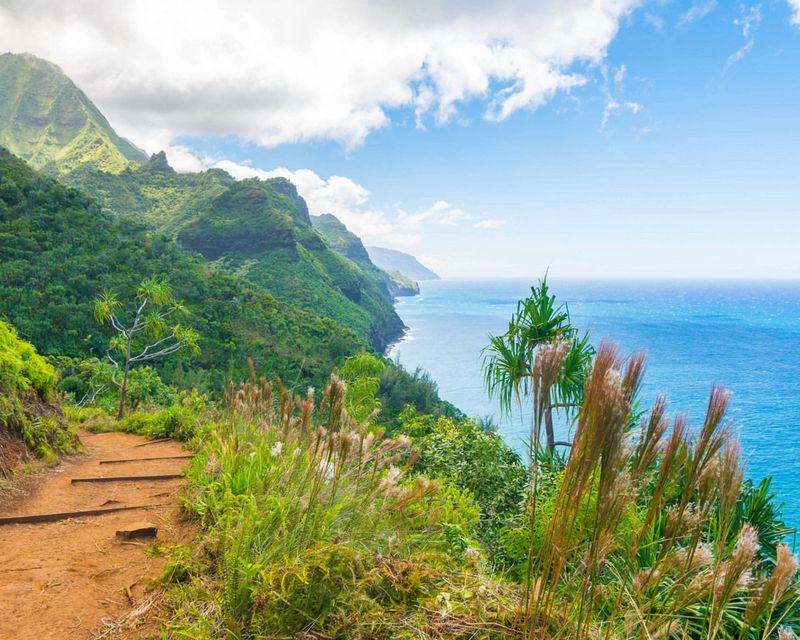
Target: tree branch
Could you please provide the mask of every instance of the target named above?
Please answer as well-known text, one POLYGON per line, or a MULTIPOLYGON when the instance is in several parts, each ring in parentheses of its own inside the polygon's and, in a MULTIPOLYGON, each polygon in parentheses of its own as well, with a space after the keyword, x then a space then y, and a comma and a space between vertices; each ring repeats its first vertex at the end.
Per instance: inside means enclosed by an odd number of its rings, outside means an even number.
POLYGON ((114 329, 121 333, 125 333, 126 330, 124 328, 119 322, 113 313, 109 313, 109 318, 114 329))
POLYGON ((166 355, 170 355, 176 352, 186 345, 185 341, 180 341, 157 352, 151 353, 146 355, 142 354, 131 359, 130 362, 142 362, 152 360, 166 355))
POLYGON ((154 348, 168 340, 175 338, 175 334, 171 332, 171 334, 165 337, 150 345, 146 346, 142 352, 136 356, 132 357, 130 362, 135 362, 147 355, 150 349, 154 348))

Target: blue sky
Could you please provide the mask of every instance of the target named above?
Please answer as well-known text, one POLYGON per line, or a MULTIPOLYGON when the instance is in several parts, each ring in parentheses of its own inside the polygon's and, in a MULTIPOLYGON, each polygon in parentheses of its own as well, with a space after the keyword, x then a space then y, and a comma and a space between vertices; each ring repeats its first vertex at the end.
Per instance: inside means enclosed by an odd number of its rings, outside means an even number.
MULTIPOLYGON (((365 88, 354 101, 362 112, 342 118, 294 106, 298 119, 263 108, 263 98, 248 95, 237 104, 253 99, 253 125, 242 125, 250 110, 217 122, 189 111, 152 89, 153 102, 136 109, 110 91, 85 59, 42 43, 33 52, 57 61, 93 97, 119 130, 152 151, 166 146, 174 163, 192 168, 193 161, 222 166, 238 176, 288 174, 307 196, 313 212, 333 211, 369 242, 411 251, 446 276, 536 276, 547 270, 561 277, 800 277, 800 25, 793 23, 793 5, 787 0, 754 2, 666 1, 609 3, 603 16, 615 22, 572 49, 551 43, 541 56, 560 55, 558 89, 542 89, 525 105, 499 120, 487 114, 519 77, 491 62, 483 89, 462 91, 445 118, 436 109, 451 108, 445 96, 453 81, 414 77, 380 90, 365 80, 372 74, 392 74, 392 50, 360 43, 338 68, 350 69, 338 80, 342 95, 352 94, 348 81, 365 88), (435 107, 420 107, 427 82, 433 86, 435 107), (579 87, 562 79, 581 76, 579 87), (151 124, 169 120, 164 131, 151 124), (259 130, 256 119, 270 123, 259 130), (379 105, 382 116, 367 107, 379 105), (400 95, 406 88, 415 98, 400 95)), ((479 33, 472 26, 453 38, 452 48, 509 32, 509 48, 525 49, 526 32, 502 31, 479 33)), ((424 15, 418 20, 455 34, 470 17, 452 23, 462 9, 443 10, 442 16, 424 15)), ((559 10, 543 2, 530 38, 547 41, 547 20, 559 10)), ((591 30, 601 21, 571 0, 575 13, 591 30)), ((313 91, 289 78, 287 93, 313 96, 313 91)), ((296 50, 277 48, 270 58, 282 65, 296 50)), ((383 29, 386 16, 356 16, 383 29)), ((195 89, 185 74, 163 80, 173 84, 179 76, 189 94, 195 89)), ((316 25, 324 34, 335 16, 316 25)), ((427 49, 425 64, 435 65, 436 56, 427 49)), ((319 101, 340 92, 334 84, 319 101)), ((417 43, 415 27, 408 27, 408 38, 417 43)), ((467 77, 474 66, 465 66, 459 78, 467 77)))

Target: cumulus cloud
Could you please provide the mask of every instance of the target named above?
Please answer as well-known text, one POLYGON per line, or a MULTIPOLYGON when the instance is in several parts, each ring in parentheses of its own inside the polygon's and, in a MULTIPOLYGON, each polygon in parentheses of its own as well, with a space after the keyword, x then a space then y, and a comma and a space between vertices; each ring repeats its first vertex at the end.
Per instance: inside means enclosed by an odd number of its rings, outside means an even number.
POLYGON ((800 0, 788 0, 792 13, 790 20, 791 23, 795 25, 800 25, 800 0))
POLYGON ((54 3, 47 0, 4 0, 0 8, 0 41, 6 50, 28 51, 57 63, 91 96, 120 131, 151 152, 185 135, 234 135, 261 145, 324 139, 358 146, 370 132, 389 125, 393 109, 409 109, 421 124, 450 122, 466 102, 479 101, 488 120, 502 120, 519 110, 539 107, 557 93, 583 84, 582 63, 595 64, 603 60, 622 20, 641 0, 507 0, 489 3, 466 3, 455 0, 390 2, 302 0, 281 4, 251 0, 232 3, 221 0, 198 0, 189 4, 142 0, 119 3, 94 0, 54 3))
MULTIPOLYGON (((367 244, 378 244, 401 248, 409 248, 418 244, 425 230, 435 227, 452 227, 473 219, 473 215, 463 209, 444 200, 435 201, 430 207, 417 211, 408 211, 401 208, 388 212, 372 206, 369 201, 369 190, 347 177, 333 175, 326 179, 309 169, 293 170, 282 168, 264 170, 226 160, 213 164, 238 179, 255 178, 268 179, 282 176, 294 183, 300 194, 306 201, 312 216, 331 212, 367 244)), ((482 221, 491 223, 487 226, 473 225, 478 228, 496 228, 495 221, 482 221)))

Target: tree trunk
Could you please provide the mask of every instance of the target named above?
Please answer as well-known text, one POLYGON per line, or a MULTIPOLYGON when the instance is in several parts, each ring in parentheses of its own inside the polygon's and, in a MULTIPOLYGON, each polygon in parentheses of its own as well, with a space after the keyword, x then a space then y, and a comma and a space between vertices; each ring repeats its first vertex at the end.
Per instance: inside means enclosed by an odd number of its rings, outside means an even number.
POLYGON ((130 363, 126 357, 123 380, 120 391, 120 401, 117 419, 118 420, 122 419, 125 405, 127 390, 127 385, 129 373, 130 363))
POLYGON ((551 454, 555 451, 555 442, 553 422, 553 407, 549 401, 545 409, 545 426, 548 451, 551 454))

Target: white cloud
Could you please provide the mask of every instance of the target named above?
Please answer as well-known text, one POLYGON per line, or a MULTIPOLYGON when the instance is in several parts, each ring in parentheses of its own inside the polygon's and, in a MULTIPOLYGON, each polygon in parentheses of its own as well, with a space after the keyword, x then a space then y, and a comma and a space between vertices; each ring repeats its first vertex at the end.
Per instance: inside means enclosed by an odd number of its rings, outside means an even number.
POLYGON ((790 20, 792 24, 800 25, 800 0, 788 0, 790 7, 792 10, 792 15, 790 20))
POLYGON ((718 0, 700 0, 693 3, 691 7, 683 14, 681 16, 678 22, 678 28, 685 28, 693 23, 698 21, 705 17, 716 9, 718 5, 718 0))
MULTIPOLYGON (((313 171, 306 169, 293 171, 282 167, 267 171, 225 160, 215 163, 215 167, 223 169, 237 179, 254 178, 267 179, 282 176, 294 183, 300 194, 306 201, 312 215, 332 213, 367 244, 378 244, 391 247, 406 248, 416 246, 420 241, 424 232, 435 227, 457 226, 463 221, 469 221, 474 217, 462 208, 443 200, 437 201, 428 208, 418 211, 407 211, 399 208, 389 213, 374 207, 369 202, 369 191, 348 177, 334 176, 324 179, 313 171)), ((476 228, 495 228, 478 224, 476 228)))
POLYGON ((762 19, 761 10, 761 4, 748 7, 740 5, 741 18, 734 20, 734 24, 741 27, 743 36, 746 40, 745 44, 728 58, 725 68, 726 72, 735 64, 745 58, 751 51, 755 43, 755 31, 762 19))
POLYGON ((652 27, 656 31, 662 31, 664 24, 664 20, 659 16, 653 13, 647 12, 649 13, 645 13, 644 18, 645 23, 652 27))
POLYGON ((602 89, 605 100, 605 104, 601 122, 601 129, 605 129, 613 115, 622 111, 626 111, 636 116, 644 108, 641 104, 634 101, 615 97, 624 91, 624 82, 627 71, 627 67, 623 65, 613 70, 611 74, 606 66, 602 65, 601 69, 603 80, 602 89), (608 79, 610 74, 612 82, 608 79))
POLYGON ((0 41, 5 49, 31 52, 59 64, 95 101, 119 131, 152 152, 186 135, 235 135, 262 145, 320 139, 337 140, 348 146, 360 144, 371 131, 390 125, 390 109, 405 108, 414 111, 419 124, 446 122, 457 116, 464 102, 479 100, 489 120, 503 120, 519 109, 537 108, 557 93, 586 83, 579 64, 601 62, 623 19, 641 0, 510 0, 488 3, 465 3, 454 0, 390 2, 300 0, 293 2, 198 0, 190 4, 140 0, 121 3, 92 0, 58 3, 47 0, 4 0, 0 8, 0 41))
POLYGON ((505 225, 505 220, 494 218, 490 218, 479 221, 472 226, 477 229, 493 230, 503 228, 505 225))

